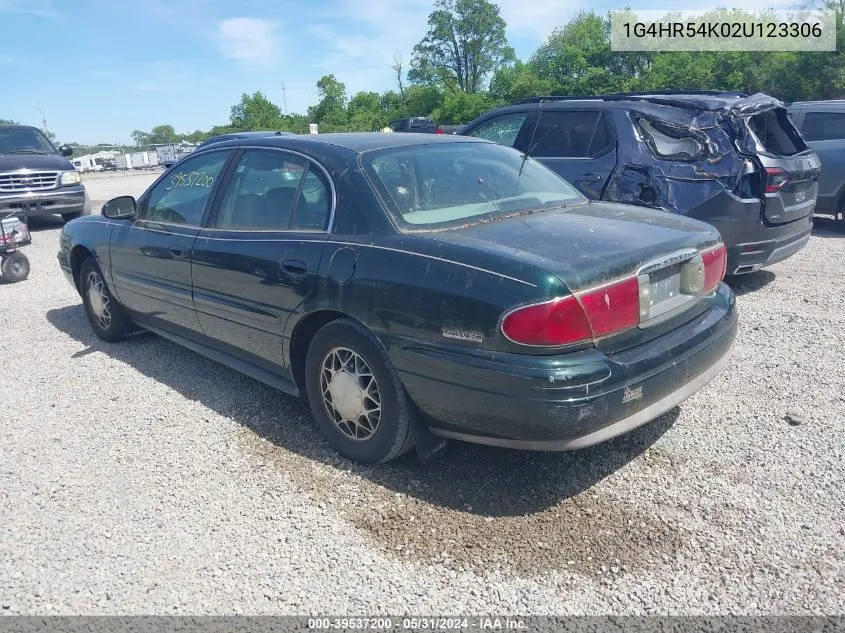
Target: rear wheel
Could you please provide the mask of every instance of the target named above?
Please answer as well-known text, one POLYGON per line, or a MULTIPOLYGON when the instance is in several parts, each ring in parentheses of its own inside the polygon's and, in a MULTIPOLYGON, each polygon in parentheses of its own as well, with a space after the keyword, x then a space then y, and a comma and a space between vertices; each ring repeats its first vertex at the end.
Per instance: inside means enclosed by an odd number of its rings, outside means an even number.
POLYGON ((0 276, 2 276, 2 280, 8 283, 14 283, 22 281, 28 277, 30 270, 29 260, 21 251, 16 251, 3 256, 0 265, 0 276))
POLYGON ((61 214, 61 216, 64 222, 68 222, 74 219, 78 218, 83 214, 80 212, 75 212, 71 213, 65 213, 61 214))
POLYGON ((372 334, 358 323, 349 319, 340 319, 331 322, 319 330, 311 341, 306 358, 305 377, 309 403, 318 427, 333 447, 348 458, 364 463, 382 463, 396 458, 408 451, 413 445, 411 427, 413 409, 398 374, 384 350, 372 334))
POLYGON ((110 342, 116 342, 125 338, 130 332, 131 322, 113 296, 107 286, 100 270, 94 258, 89 256, 82 263, 80 269, 79 287, 87 317, 96 335, 103 340, 110 342))

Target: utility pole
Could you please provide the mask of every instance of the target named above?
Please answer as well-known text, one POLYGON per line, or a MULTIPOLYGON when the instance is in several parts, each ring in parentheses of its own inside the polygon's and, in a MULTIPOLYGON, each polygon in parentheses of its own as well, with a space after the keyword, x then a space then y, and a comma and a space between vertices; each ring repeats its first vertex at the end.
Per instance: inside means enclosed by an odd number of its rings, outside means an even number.
POLYGON ((45 115, 40 105, 40 98, 38 101, 38 106, 39 112, 41 116, 43 126, 43 130, 45 134, 49 139, 49 135, 50 136, 45 115))
POLYGON ((286 116, 288 113, 286 101, 286 89, 285 84, 286 83, 282 82, 281 86, 283 98, 283 102, 284 112, 286 116))

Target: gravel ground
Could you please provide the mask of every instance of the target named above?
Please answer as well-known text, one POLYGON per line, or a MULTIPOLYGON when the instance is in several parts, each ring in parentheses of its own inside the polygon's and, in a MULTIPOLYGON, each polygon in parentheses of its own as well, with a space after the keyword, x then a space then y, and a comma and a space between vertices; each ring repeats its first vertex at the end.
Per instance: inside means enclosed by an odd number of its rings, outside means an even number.
MULTIPOLYGON (((6 358, 0 436, 0 606, 5 614, 233 614, 497 613, 578 614, 845 614, 845 424, 842 288, 845 283, 845 230, 829 222, 819 225, 809 246, 790 260, 737 283, 742 326, 728 369, 682 406, 636 432, 594 448, 568 454, 534 454, 454 444, 440 460, 422 467, 413 456, 382 467, 359 467, 335 455, 319 437, 304 405, 259 383, 146 333, 116 346, 103 343, 92 335, 77 295, 64 280, 55 260, 60 222, 41 221, 27 250, 33 269, 27 282, 0 288, 0 355, 6 358)), ((140 193, 144 176, 132 176, 118 192, 140 193)), ((95 201, 111 196, 105 189, 91 192, 95 201)))

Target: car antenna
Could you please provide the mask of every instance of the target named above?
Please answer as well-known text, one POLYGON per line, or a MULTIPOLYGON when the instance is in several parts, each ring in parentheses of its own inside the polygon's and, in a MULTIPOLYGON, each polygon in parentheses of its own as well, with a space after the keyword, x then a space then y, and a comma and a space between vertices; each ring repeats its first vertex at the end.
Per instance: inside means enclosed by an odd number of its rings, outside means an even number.
POLYGON ((523 154, 522 157, 522 164, 521 164, 516 183, 517 188, 525 165, 530 155, 542 141, 543 141, 558 127, 556 123, 539 139, 534 143, 534 139, 538 125, 539 125, 540 116, 539 115, 533 130, 531 138, 529 142, 529 146, 523 154))

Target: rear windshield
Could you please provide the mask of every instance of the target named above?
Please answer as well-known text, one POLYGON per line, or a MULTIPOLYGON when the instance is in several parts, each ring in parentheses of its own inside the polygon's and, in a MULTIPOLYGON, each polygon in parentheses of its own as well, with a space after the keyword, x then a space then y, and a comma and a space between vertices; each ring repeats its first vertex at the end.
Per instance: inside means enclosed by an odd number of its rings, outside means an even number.
POLYGON ((748 125, 755 138, 758 152, 774 155, 789 156, 808 150, 807 146, 789 119, 785 109, 778 108, 751 116, 748 120, 748 125))
POLYGON ((533 159, 525 158, 516 150, 493 143, 458 142, 445 144, 418 145, 368 152, 361 156, 364 169, 402 230, 450 228, 472 222, 489 221, 513 215, 585 203, 585 198, 559 176, 533 159))
POLYGON ((24 154, 28 153, 37 154, 53 154, 57 152, 48 139, 38 130, 29 128, 0 128, 0 154, 24 154))

